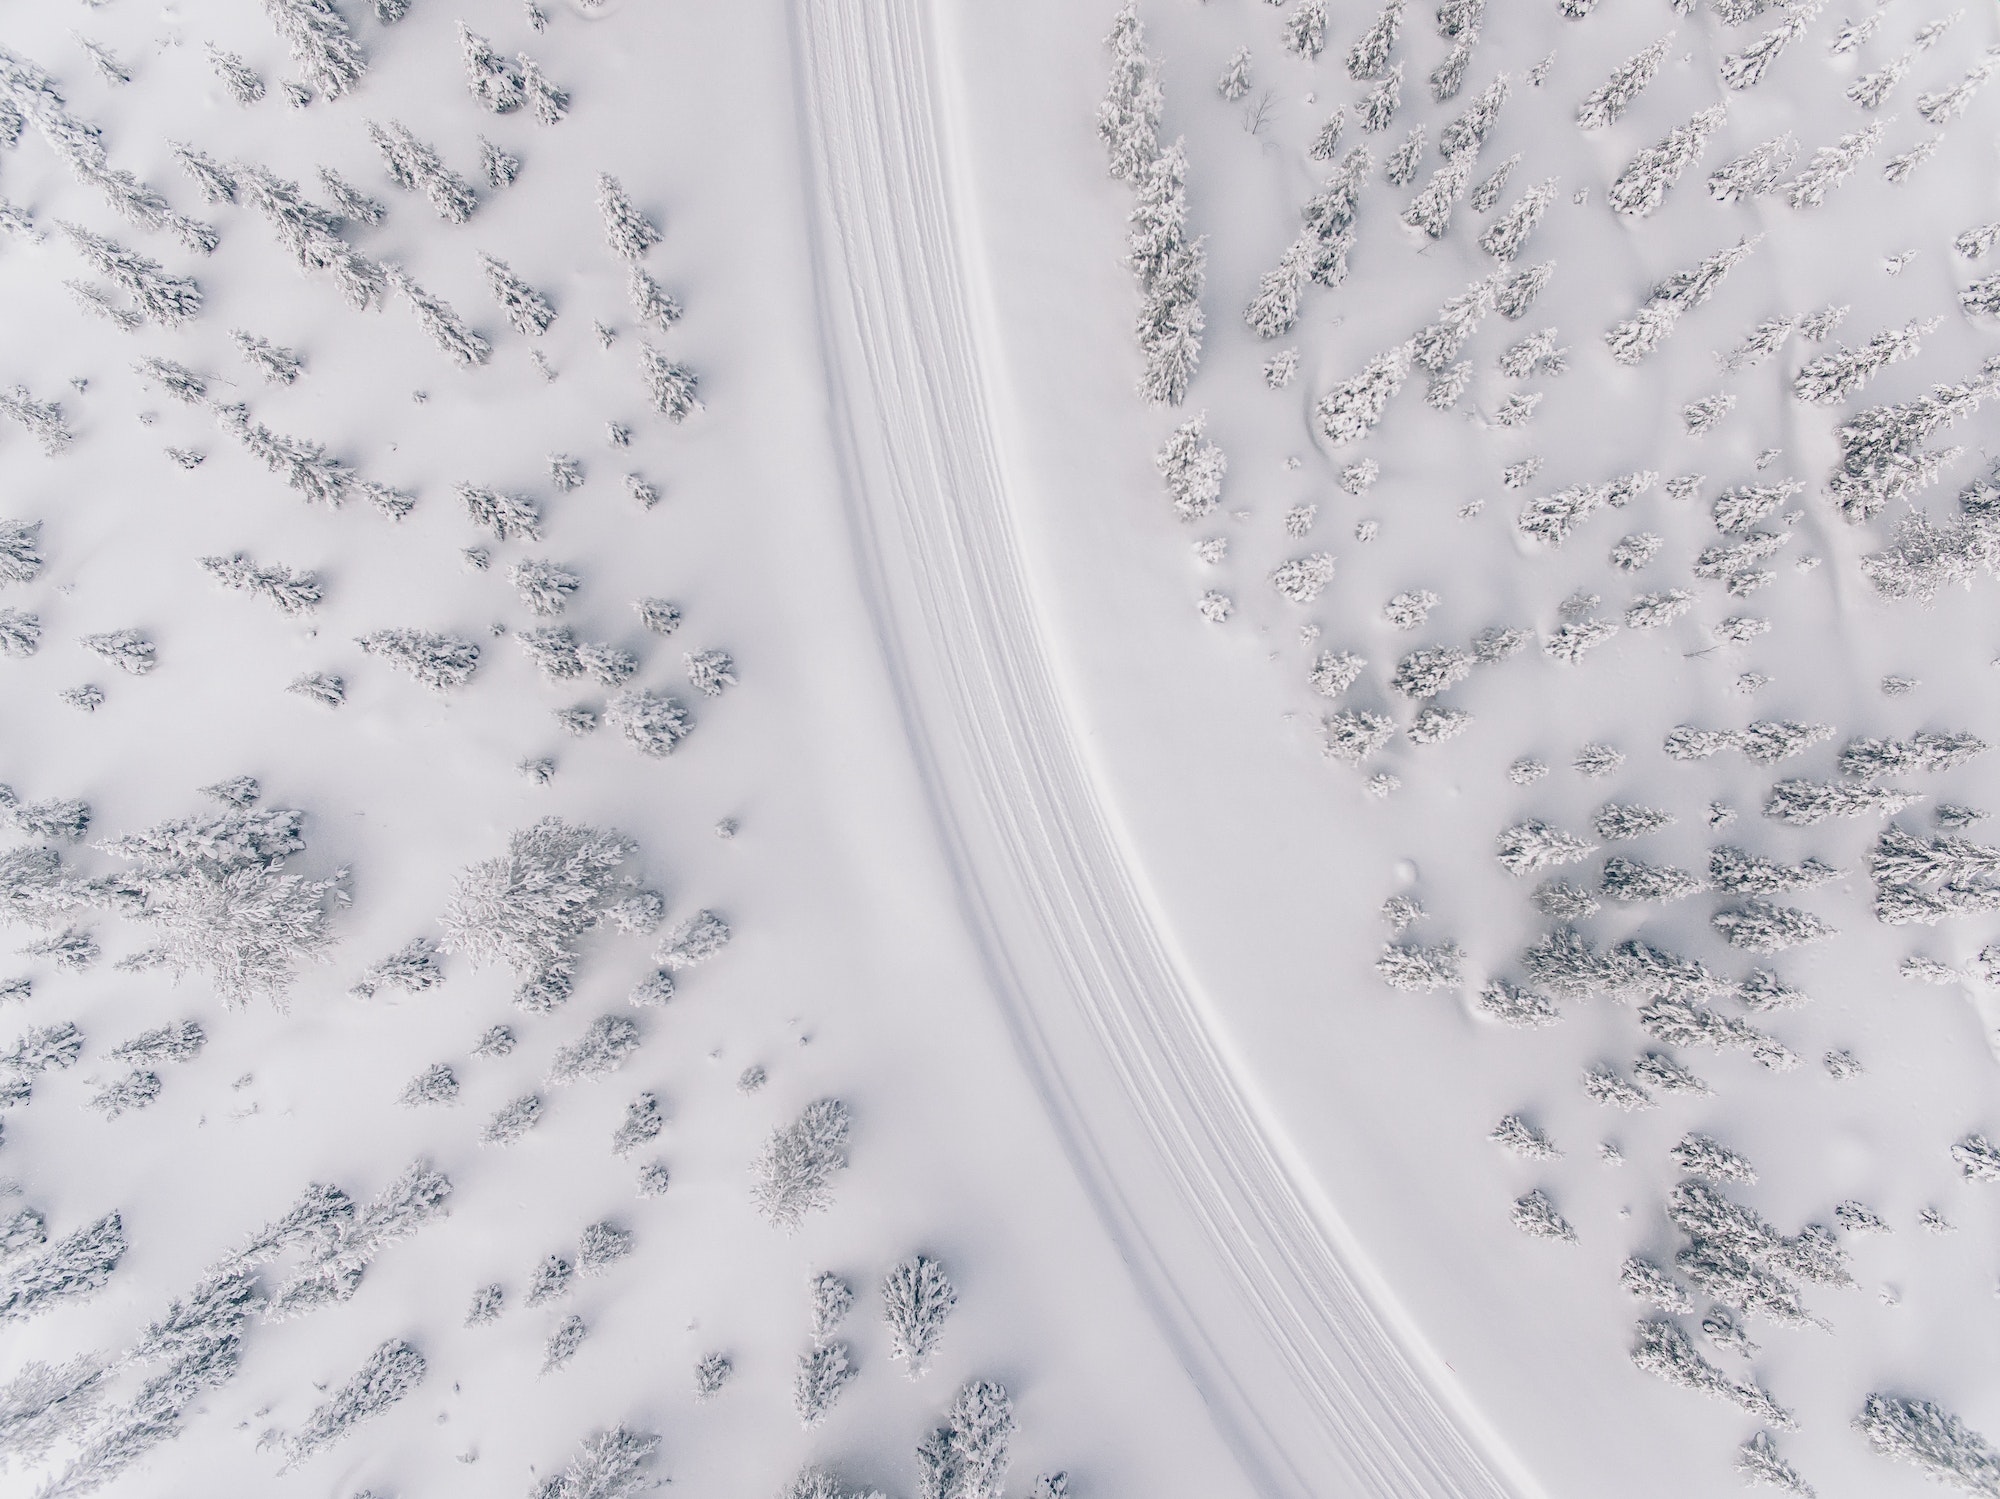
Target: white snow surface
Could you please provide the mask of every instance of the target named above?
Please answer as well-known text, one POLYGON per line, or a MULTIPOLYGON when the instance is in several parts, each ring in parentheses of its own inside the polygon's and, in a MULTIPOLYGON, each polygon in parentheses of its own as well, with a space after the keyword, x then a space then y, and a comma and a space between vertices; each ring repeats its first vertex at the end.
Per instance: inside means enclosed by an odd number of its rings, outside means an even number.
MULTIPOLYGON (((1776 1448, 1827 1499, 1936 1492, 1852 1427, 1871 1393, 1933 1401, 2000 1442, 2000 1200, 1951 1147, 2000 1132, 2000 917, 1979 902, 1926 926, 1879 922, 1867 859, 1883 829, 1993 841, 1932 814, 1989 797, 1993 756, 1876 777, 1915 796, 1901 811, 1792 826, 1762 814, 1776 781, 1836 781, 1850 740, 1958 732, 2000 742, 1990 576, 1921 601, 1882 598, 1861 569, 1913 509, 1947 523, 1990 459, 1991 406, 1934 435, 1940 478, 1856 524, 1826 494, 1841 419, 1977 375, 1995 332, 1958 294, 1992 267, 1951 242, 1993 220, 2000 85, 1933 124, 1918 109, 2000 46, 1991 10, 1967 8, 1872 111, 1843 96, 1951 8, 1901 0, 1851 53, 1827 45, 1854 13, 1794 6, 1805 27, 1751 89, 1723 88, 1717 68, 1787 14, 1489 0, 1462 90, 1439 104, 1425 81, 1449 48, 1426 5, 1402 13, 1403 103, 1388 131, 1362 134, 1344 58, 1376 7, 1333 7, 1316 61, 1282 46, 1306 0, 1147 0, 1139 8, 1208 258, 1205 355, 1183 409, 1140 402, 1125 212, 1095 132, 1112 1, 791 0, 739 5, 543 0, 543 30, 515 0, 415 1, 400 21, 336 0, 369 60, 351 93, 291 108, 278 87, 298 69, 259 5, 0 3, 0 48, 47 71, 121 168, 220 233, 211 255, 121 217, 28 127, 0 160, 0 193, 43 237, 0 230, 0 386, 58 403, 74 439, 55 455, 0 417, 0 520, 39 522, 44 568, 0 597, 40 618, 40 649, 0 664, 0 779, 23 801, 87 801, 87 839, 49 844, 82 876, 122 869, 97 843, 221 806, 198 789, 243 774, 307 820, 288 874, 348 878, 328 949, 281 997, 230 1007, 205 976, 120 971, 148 930, 104 908, 74 913, 104 952, 82 971, 11 957, 33 992, 0 1004, 0 1040, 73 1021, 84 1049, 0 1116, 0 1222, 32 1206, 55 1240, 117 1210, 130 1246, 102 1289, 0 1326, 0 1387, 30 1362, 100 1356, 113 1413, 160 1367, 124 1362, 150 1324, 315 1182, 365 1203, 417 1159, 451 1178, 447 1214, 380 1252, 346 1301, 244 1326, 243 1361, 104 1494, 529 1495, 605 1427, 660 1434, 644 1481, 774 1496, 810 1461, 866 1492, 921 1493, 915 1450, 968 1380, 1004 1383, 1019 1422, 1006 1494, 1065 1470, 1074 1496, 1728 1494, 1758 1418, 1635 1368, 1628 1255, 1674 1267, 1675 1142, 1707 1134, 1756 1168, 1717 1189, 1788 1234, 1825 1224, 1852 1283, 1803 1285, 1803 1326, 1744 1316, 1748 1359, 1678 1316, 1704 1358, 1796 1415, 1776 1448), (547 1014, 515 1007, 515 975, 446 954, 438 987, 351 995, 362 970, 438 927, 458 874, 548 815, 630 836, 629 873, 665 898, 662 934, 708 910, 731 934, 658 1008, 628 1005, 657 936, 586 933, 573 995, 547 1014), (1635 936, 1720 976, 1701 1003, 1781 1044, 1796 1066, 1649 1035, 1634 993, 1558 997, 1559 1024, 1505 1028, 1475 1004, 1555 922, 1527 898, 1551 876, 1597 893, 1576 928, 1601 952, 1635 936), (494 347, 469 370, 434 348, 405 301, 352 312, 247 203, 203 203, 173 143, 321 189, 323 165, 388 206, 344 238, 445 300, 494 347), (1336 450, 1313 427, 1313 404, 1495 267, 1477 236, 1536 182, 1558 191, 1514 265, 1557 264, 1527 315, 1478 327, 1466 394, 1432 410, 1418 370, 1365 441, 1336 450), (1622 905, 1597 889, 1612 856, 1707 874, 1717 846, 1835 867, 1831 882, 1771 896, 1834 934, 1773 955, 1731 948, 1710 920, 1740 894, 1622 905), (1305 151, 1336 104, 1373 154, 1344 285, 1305 288, 1295 329, 1263 342, 1240 316, 1332 167, 1305 151), (416 497, 408 517, 308 505, 218 423, 133 370, 143 356, 180 361, 264 423, 416 497), (668 757, 642 757, 612 721, 572 738, 555 715, 615 696, 587 675, 549 683, 510 636, 552 623, 637 656, 633 686, 684 702, 694 729, 668 757), (770 1132, 830 1096, 854 1118, 829 1206, 786 1235, 754 1211, 748 1171, 770 1132), (103 234, 200 283, 202 310, 179 327, 115 328, 62 289, 90 271, 57 224, 103 234), (1438 165, 1440 132, 1500 73, 1512 86, 1469 179, 1520 154, 1497 204, 1430 242, 1397 217, 1438 165), (1712 199, 1707 174, 1782 131, 1813 152, 1880 119, 1883 142, 1819 207, 1712 199), (918 1251, 943 1264, 959 1298, 927 1373, 907 1379, 879 1317, 881 1276, 918 1251), (1498 626, 1533 637, 1432 700, 1472 720, 1434 743, 1390 681, 1400 658, 1498 626), (1638 365, 1615 363, 1602 338, 1665 278, 1750 237, 1756 249, 1638 365), (821 1270, 858 1292, 839 1339, 860 1371, 820 1424, 802 1430, 791 1391, 821 1270), (1789 480, 1760 587, 1696 575, 1724 488, 1789 480), (460 20, 570 93, 561 122, 484 111, 464 84, 460 20), (1614 215, 1605 190, 1634 154, 1718 101, 1726 122, 1650 216, 1614 215), (643 328, 595 207, 606 171, 665 234, 642 262, 686 316, 643 328), (292 1441, 374 1354, 404 1341, 424 1374, 387 1412, 308 1452, 292 1441), (395 120, 435 146, 481 200, 459 225, 387 178, 366 124, 395 120), (1929 318, 1920 351, 1826 408, 1791 394, 1804 361, 1929 318), (1196 412, 1230 461, 1218 511, 1177 522, 1152 456, 1196 412), (193 1061, 157 1063, 159 1098, 109 1119, 87 1101, 128 1072, 113 1046, 182 1019, 207 1033, 193 1061), (1831 729, 1788 759, 1670 758, 1667 733, 1781 720, 1831 729), (403 627, 477 642, 471 681, 433 693, 356 640, 403 627), (1585 1069, 1669 1054, 1710 1086, 1620 1114, 1585 1096, 1585 1069), (1515 526, 1526 502, 1642 470, 1658 480, 1549 546, 1515 526), (215 584, 198 559, 235 554, 316 574, 325 599, 299 616, 215 584), (525 1305, 535 1267, 602 1221, 632 1233, 632 1252, 546 1305, 525 1305), (1545 639, 1677 587, 1694 607, 1561 664, 1545 639), (553 1085, 550 1062, 603 1015, 637 1022, 638 1048, 607 1076, 553 1085), (1837 333, 1731 372, 1718 362, 1757 322, 1847 306, 1837 333), (1615 124, 1578 130, 1576 102, 1669 30, 1661 72, 1615 124), (1531 818, 1602 845, 1567 868, 1510 876, 1494 840, 1531 818), (1321 753, 1321 718, 1347 708, 1385 714, 1399 731, 1360 768, 1321 753), (546 534, 498 541, 468 520, 456 484, 530 497, 546 534), (1391 987, 1376 966, 1385 941, 1458 948, 1457 974, 1427 992, 1391 987), (494 254, 557 309, 538 338, 508 327, 479 270, 494 254), (676 423, 652 408, 641 343, 696 371, 701 407, 676 423), (508 572, 538 559, 581 580, 555 618, 534 614, 508 572), (304 356, 294 384, 267 385, 229 336, 240 328, 304 356), (1503 377, 1500 351, 1549 327, 1569 369, 1503 377), (1270 585, 1284 560, 1326 551, 1333 581, 1303 604, 1270 585), (157 669, 126 673, 81 638, 131 628, 155 644, 157 669), (270 89, 241 107, 210 68, 206 44, 241 53, 270 89), (665 1129, 623 1157, 610 1136, 641 1091, 659 1099, 665 1129), (1606 804, 1662 808, 1674 821, 1628 842, 1593 829, 1606 804), (513 1145, 480 1144, 487 1119, 533 1092, 543 1119, 513 1145), (1380 163, 1419 120, 1430 138, 1414 184, 1385 184, 1380 163), (1515 1113, 1563 1154, 1519 1160, 1487 1137, 1515 1113), (1762 967, 1811 1001, 1755 1010, 1733 986, 1762 967), (1368 660, 1332 702, 1307 684, 1322 650, 1368 660), (410 1079, 442 1062, 460 1085, 447 1106, 399 1104, 410 1079), (1575 1241, 1523 1234, 1514 1204, 1541 1190, 1575 1241), (571 1314, 588 1329, 572 1359, 544 1373, 545 1344, 571 1314), (481 175, 479 135, 522 159, 512 186, 481 175), (337 709, 285 690, 308 671, 345 679, 337 709), (1725 391, 1737 404, 1698 436, 1681 408, 1725 391), (1416 629, 1384 618, 1392 595, 1437 596, 1416 629), (1492 420, 1511 391, 1544 397, 1524 426, 1492 420), (1216 80, 1246 47, 1251 92, 1227 101, 1216 80), (476 1290, 506 1288, 497 1321, 463 1325, 476 1290), (679 606, 671 636, 643 627, 639 598, 679 606), (695 1364, 717 1352, 731 1377, 697 1401, 695 1364), (1882 165, 1936 134, 1936 152, 1891 182, 1882 165), (1382 467, 1360 496, 1336 481, 1359 458, 1382 467), (1769 632, 1719 644, 1714 627, 1747 615, 1769 632), (1602 775, 1571 767, 1589 744, 1619 752, 1602 775), (1273 390, 1261 370, 1287 347, 1298 374, 1273 390), (1423 908, 1404 931, 1381 915, 1396 894, 1423 908)), ((37 1461, 0 1457, 0 1491, 39 1495, 99 1427, 83 1419, 37 1461)))

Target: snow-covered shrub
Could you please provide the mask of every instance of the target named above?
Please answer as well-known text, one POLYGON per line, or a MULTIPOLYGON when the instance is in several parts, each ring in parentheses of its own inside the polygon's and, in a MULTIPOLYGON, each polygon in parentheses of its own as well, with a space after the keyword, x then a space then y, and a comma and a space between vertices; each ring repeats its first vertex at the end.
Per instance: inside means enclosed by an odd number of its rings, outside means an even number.
POLYGON ((523 559, 510 567, 509 579, 529 611, 537 616, 548 617, 561 613, 569 598, 581 586, 581 578, 573 569, 542 559, 523 559))
POLYGON ((828 1097, 809 1103, 795 1122, 773 1132, 752 1168, 752 1200, 770 1223, 794 1232, 808 1213, 829 1205, 832 1177, 847 1164, 845 1150, 851 1115, 845 1103, 828 1097))
POLYGON ((386 1410, 407 1395, 423 1377, 427 1368, 425 1359, 412 1345, 399 1339, 389 1339, 377 1347, 354 1376, 313 1411, 304 1426, 286 1441, 284 1471, 293 1468, 347 1433, 358 1423, 386 1410))
POLYGON ((1834 187, 1847 179, 1865 158, 1871 154, 1885 133, 1885 122, 1875 121, 1862 130, 1843 135, 1835 144, 1818 149, 1800 174, 1784 188, 1788 202, 1795 209, 1819 206, 1834 187))
POLYGON ((1474 1000, 1475 1008, 1484 1015, 1500 1023, 1522 1028, 1537 1028, 1555 1023, 1560 1017, 1554 1002, 1547 996, 1525 989, 1502 980, 1496 980, 1484 987, 1474 1000))
POLYGON ((811 1335, 815 1345, 825 1343, 844 1321, 852 1308, 854 1300, 852 1288, 838 1276, 830 1272, 822 1272, 809 1281, 811 1335))

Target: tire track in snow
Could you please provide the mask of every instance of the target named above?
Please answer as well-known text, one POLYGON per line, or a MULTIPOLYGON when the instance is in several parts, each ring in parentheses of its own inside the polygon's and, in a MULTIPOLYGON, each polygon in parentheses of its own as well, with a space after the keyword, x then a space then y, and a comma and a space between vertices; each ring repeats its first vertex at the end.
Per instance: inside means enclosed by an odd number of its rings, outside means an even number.
POLYGON ((1162 942, 1074 742, 1028 592, 987 407, 954 223, 926 0, 794 0, 795 50, 815 192, 812 218, 828 379, 848 513, 881 644, 965 911, 1037 1087, 1142 1290, 1259 1489, 1269 1494, 1411 1499, 1523 1499, 1540 1493, 1406 1325, 1330 1210, 1308 1199, 1207 1030, 1197 999, 1162 942))

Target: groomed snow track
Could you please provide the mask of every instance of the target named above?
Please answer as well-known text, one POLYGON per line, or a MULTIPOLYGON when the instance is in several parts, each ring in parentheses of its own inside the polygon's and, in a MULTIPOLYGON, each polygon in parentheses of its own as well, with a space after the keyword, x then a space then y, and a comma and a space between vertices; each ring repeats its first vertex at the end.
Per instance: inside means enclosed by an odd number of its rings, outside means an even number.
POLYGON ((848 510, 875 621, 965 910, 1027 1063, 1071 1155, 1148 1299, 1259 1490, 1270 1495, 1387 1499, 1528 1499, 1539 1492, 1406 1327, 1327 1207, 1310 1203, 1212 1039, 1195 996, 1163 944, 1073 739, 1029 595, 988 406, 955 221, 929 0, 794 0, 796 53, 815 188, 813 219, 827 369, 848 510))

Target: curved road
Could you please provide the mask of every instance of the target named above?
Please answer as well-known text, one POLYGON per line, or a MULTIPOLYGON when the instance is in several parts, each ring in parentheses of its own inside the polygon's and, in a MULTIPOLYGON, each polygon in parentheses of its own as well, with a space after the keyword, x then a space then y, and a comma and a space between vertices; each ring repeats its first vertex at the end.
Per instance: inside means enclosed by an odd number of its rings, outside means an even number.
POLYGON ((796 57, 815 183, 813 214, 823 336, 847 506, 878 632, 964 907, 1030 1070, 1085 1182, 1160 1320, 1262 1493, 1383 1499, 1527 1499, 1540 1493, 1406 1326, 1329 1209, 1310 1201, 1210 1035, 1191 985, 1165 948, 1074 740, 1029 595, 981 377, 980 343, 954 224, 947 128, 933 76, 934 35, 926 0, 794 0, 796 57))

